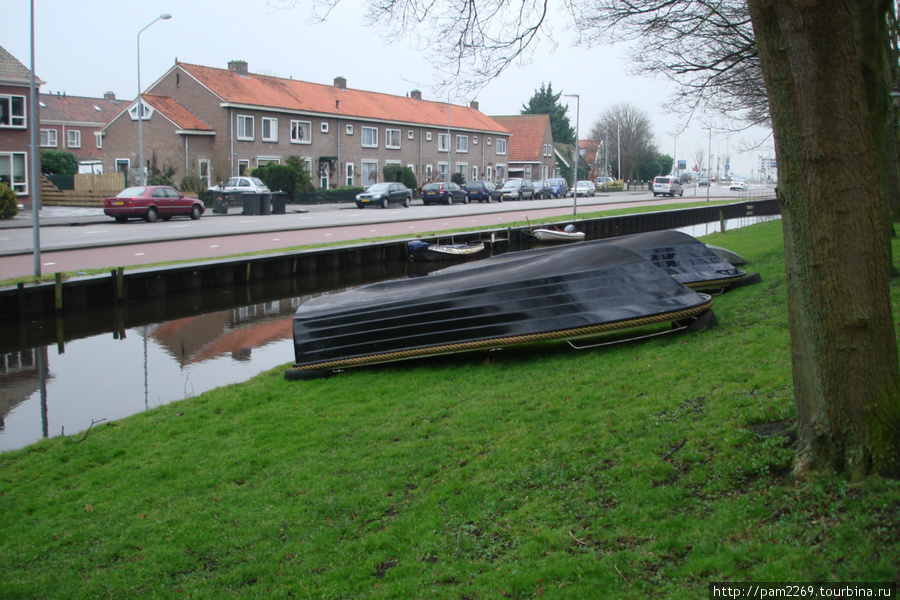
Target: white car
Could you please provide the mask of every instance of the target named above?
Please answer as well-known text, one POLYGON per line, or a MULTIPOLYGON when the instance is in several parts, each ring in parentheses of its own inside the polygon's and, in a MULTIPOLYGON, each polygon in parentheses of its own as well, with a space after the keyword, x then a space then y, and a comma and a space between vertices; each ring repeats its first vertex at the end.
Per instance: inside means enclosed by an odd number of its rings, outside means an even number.
POLYGON ((671 197, 677 196, 683 196, 683 187, 679 178, 672 176, 659 176, 654 179, 652 190, 654 198, 658 195, 667 195, 671 197))
POLYGON ((227 193, 238 192, 261 193, 269 193, 270 191, 266 184, 260 178, 245 176, 233 177, 227 180, 224 185, 210 188, 211 191, 222 191, 227 193))
POLYGON ((743 180, 739 179, 733 179, 730 184, 729 189, 733 191, 736 190, 741 191, 746 189, 746 184, 743 180))
POLYGON ((577 181, 575 187, 575 196, 595 196, 596 191, 596 187, 592 181, 577 181))

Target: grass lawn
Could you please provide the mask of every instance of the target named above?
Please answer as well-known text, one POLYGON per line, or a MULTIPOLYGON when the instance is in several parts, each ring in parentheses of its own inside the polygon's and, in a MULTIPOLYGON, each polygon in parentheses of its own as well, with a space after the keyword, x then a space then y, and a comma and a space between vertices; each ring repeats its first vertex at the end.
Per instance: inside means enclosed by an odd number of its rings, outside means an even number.
MULTIPOLYGON (((790 480, 793 407, 780 220, 705 238, 747 257, 764 282, 715 297, 718 328, 581 351, 559 343, 358 368, 326 380, 287 382, 279 368, 251 380, 96 427, 86 437, 54 438, 0 456, 0 595, 1 599, 274 598, 372 599, 619 598, 706 598, 710 581, 814 582, 897 582, 900 578, 900 482, 874 477, 858 483, 837 474, 822 474, 801 482, 790 480)), ((892 286, 896 314, 900 287, 892 286)))

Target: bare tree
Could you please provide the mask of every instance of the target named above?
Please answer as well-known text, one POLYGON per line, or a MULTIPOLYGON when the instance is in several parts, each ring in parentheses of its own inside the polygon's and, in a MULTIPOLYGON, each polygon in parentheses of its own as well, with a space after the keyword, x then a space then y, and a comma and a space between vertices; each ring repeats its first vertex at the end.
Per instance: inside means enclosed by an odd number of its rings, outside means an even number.
POLYGON ((619 103, 607 109, 591 128, 590 139, 597 140, 609 140, 608 150, 610 166, 617 178, 631 180, 638 179, 638 167, 651 155, 657 154, 657 150, 654 146, 651 122, 646 112, 629 103, 619 103))

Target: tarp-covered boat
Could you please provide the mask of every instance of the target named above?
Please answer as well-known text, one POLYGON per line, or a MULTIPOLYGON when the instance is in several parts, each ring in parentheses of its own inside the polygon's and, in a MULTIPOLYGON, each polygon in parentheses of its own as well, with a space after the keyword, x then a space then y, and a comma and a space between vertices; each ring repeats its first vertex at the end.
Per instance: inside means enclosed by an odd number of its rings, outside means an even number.
POLYGON ((384 282, 310 300, 298 308, 293 323, 295 363, 285 376, 292 379, 320 376, 337 369, 366 364, 548 340, 583 338, 643 326, 700 320, 714 325, 710 298, 683 285, 635 252, 613 245, 577 244, 570 246, 509 253, 453 267, 427 277, 384 282))
POLYGON ((758 274, 749 275, 723 259, 719 254, 692 236, 682 232, 668 230, 636 234, 588 242, 587 244, 614 245, 634 251, 685 285, 696 290, 719 290, 757 282, 761 280, 758 274))

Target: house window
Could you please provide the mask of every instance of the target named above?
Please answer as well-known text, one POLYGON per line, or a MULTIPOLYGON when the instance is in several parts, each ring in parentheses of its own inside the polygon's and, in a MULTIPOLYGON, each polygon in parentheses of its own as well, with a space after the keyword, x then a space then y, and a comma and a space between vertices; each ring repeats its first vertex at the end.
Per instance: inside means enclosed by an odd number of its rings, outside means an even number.
POLYGON ((456 172, 462 174, 464 178, 466 174, 467 173, 468 167, 467 163, 457 163, 456 172))
MULTIPOLYGON (((524 178, 527 179, 532 179, 532 175, 533 171, 532 169, 532 165, 525 165, 524 170, 524 178)), ((499 143, 498 146, 499 148, 499 143)))
POLYGON ((327 122, 322 122, 320 125, 320 129, 321 133, 323 133, 327 134, 329 131, 329 123, 327 122))
POLYGON ((438 136, 438 152, 449 152, 450 135, 445 133, 439 133, 438 136))
POLYGON ((426 132, 426 141, 432 141, 432 133, 430 132, 426 132))
POLYGON ((473 144, 476 145, 478 144, 478 136, 473 136, 473 144))
POLYGON ((280 164, 280 158, 278 157, 260 156, 256 158, 256 167, 264 167, 270 164, 280 164))
POLYGON ((348 186, 352 186, 354 182, 355 167, 353 163, 346 163, 346 175, 345 184, 348 186))
POLYGON ((449 181, 449 163, 438 163, 438 179, 441 181, 449 181))
POLYGON ((96 144, 96 148, 98 149, 102 149, 102 145, 103 135, 101 132, 95 132, 96 144))
POLYGON ((52 147, 54 148, 58 146, 57 130, 53 129, 41 129, 40 132, 40 147, 52 147))
POLYGON ((487 137, 486 139, 486 143, 489 147, 492 143, 492 139, 491 137, 487 137))
POLYGON ((81 148, 81 134, 80 130, 69 130, 67 133, 67 148, 81 148))
POLYGON ((303 157, 302 159, 303 168, 311 177, 312 173, 312 159, 307 157, 303 157))
POLYGON ((470 180, 477 180, 478 178, 478 167, 474 165, 472 167, 470 180))
POLYGON ((507 139, 498 139, 496 146, 496 153, 499 155, 505 155, 507 151, 507 139))
POLYGON ((361 162, 361 185, 367 187, 377 182, 378 168, 378 161, 365 161, 365 160, 361 162))
POLYGON ((354 131, 354 126, 351 124, 347 124, 345 128, 346 134, 347 135, 353 135, 354 131))
POLYGON ((386 148, 397 149, 401 149, 401 130, 397 129, 386 129, 385 138, 385 142, 386 148))
POLYGON ((251 141, 254 140, 254 117, 245 115, 237 115, 237 140, 251 141))
POLYGON ((262 117, 262 141, 267 142, 278 142, 278 118, 270 118, 262 117))
POLYGON ((426 165, 426 181, 431 181, 433 177, 433 167, 431 164, 427 164, 429 165, 426 165))
POLYGON ((130 118, 134 121, 138 121, 138 115, 139 105, 142 110, 142 120, 148 120, 151 118, 153 111, 152 107, 142 102, 143 103, 133 105, 129 110, 130 118))
POLYGON ((311 122, 307 121, 291 120, 291 143, 307 144, 311 144, 311 122))
POLYGON ((378 132, 377 128, 362 126, 362 147, 373 148, 378 148, 378 132))
POLYGON ((203 184, 204 188, 208 188, 211 187, 211 176, 210 159, 201 159, 198 161, 199 167, 199 177, 203 184))
POLYGON ((407 135, 409 140, 413 140, 414 138, 414 131, 412 130, 408 130, 407 135))
POLYGON ((456 151, 459 153, 468 153, 468 142, 469 140, 468 136, 462 135, 456 135, 456 151))
POLYGON ((25 194, 28 190, 26 172, 26 153, 12 152, 14 153, 0 153, 0 182, 7 184, 15 192, 19 194, 25 194))
POLYGON ((0 95, 0 127, 9 128, 26 128, 26 121, 25 96, 16 96, 0 95))
POLYGON ((238 159, 238 175, 244 175, 249 172, 250 168, 250 163, 249 159, 238 159))

